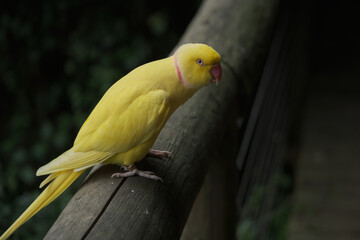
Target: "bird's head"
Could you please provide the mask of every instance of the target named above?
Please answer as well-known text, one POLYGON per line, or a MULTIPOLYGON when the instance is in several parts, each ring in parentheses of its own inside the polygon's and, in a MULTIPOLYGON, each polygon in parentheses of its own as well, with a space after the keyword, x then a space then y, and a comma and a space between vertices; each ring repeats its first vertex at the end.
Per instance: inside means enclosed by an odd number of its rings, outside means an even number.
POLYGON ((219 83, 221 79, 222 71, 220 63, 221 61, 221 57, 214 49, 209 46, 205 44, 191 44, 185 44, 179 47, 175 52, 174 57, 175 65, 179 79, 185 87, 192 88, 199 88, 204 86, 212 82, 219 83))

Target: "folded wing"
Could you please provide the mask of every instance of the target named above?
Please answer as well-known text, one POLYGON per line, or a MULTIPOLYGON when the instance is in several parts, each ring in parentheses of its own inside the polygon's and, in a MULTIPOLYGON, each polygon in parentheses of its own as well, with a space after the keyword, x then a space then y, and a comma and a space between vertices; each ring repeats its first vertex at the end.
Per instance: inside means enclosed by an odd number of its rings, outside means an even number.
MULTIPOLYGON (((162 90, 152 90, 145 94, 140 94, 131 101, 127 106, 117 103, 113 97, 109 97, 102 99, 91 114, 80 130, 74 144, 73 148, 65 152, 57 158, 37 170, 37 175, 43 175, 70 169, 77 171, 85 169, 94 165, 105 161, 115 154, 129 151, 131 149, 136 146, 146 142, 161 130, 169 116, 170 111, 167 93, 162 90)), ((121 97, 116 100, 121 102, 121 97)))

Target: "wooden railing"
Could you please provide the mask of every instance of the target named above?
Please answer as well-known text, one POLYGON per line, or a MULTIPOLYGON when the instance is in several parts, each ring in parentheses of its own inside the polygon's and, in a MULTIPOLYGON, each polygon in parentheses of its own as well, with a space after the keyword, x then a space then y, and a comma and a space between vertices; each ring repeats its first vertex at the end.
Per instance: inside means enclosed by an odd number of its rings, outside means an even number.
POLYGON ((207 239, 232 239, 234 232, 236 185, 236 157, 239 149, 238 124, 248 106, 248 101, 259 81, 272 36, 279 2, 275 0, 205 0, 178 45, 188 42, 200 42, 209 44, 222 55, 223 78, 218 87, 212 86, 203 89, 176 111, 167 123, 156 142, 154 148, 172 152, 172 158, 164 160, 148 157, 139 164, 139 168, 153 171, 164 179, 163 183, 137 177, 122 179, 110 178, 113 173, 120 170, 118 166, 99 166, 91 172, 82 186, 68 204, 47 234, 44 239, 180 239, 193 239, 195 232, 207 239), (195 205, 194 200, 203 186, 195 205))

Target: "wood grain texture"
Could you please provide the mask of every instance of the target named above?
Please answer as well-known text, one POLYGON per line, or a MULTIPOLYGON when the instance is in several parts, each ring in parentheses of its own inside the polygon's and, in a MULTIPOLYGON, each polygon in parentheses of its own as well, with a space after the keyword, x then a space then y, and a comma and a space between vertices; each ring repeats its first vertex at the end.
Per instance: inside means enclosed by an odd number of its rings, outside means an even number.
MULTIPOLYGON (((268 46, 277 7, 277 0, 223 0, 206 0, 202 5, 180 41, 179 45, 188 42, 202 42, 211 45, 223 56, 223 80, 217 88, 213 85, 201 90, 185 104, 178 109, 168 121, 156 142, 154 148, 171 151, 173 155, 171 159, 163 160, 148 157, 138 164, 138 168, 153 171, 164 179, 163 183, 137 177, 125 179, 110 179, 111 174, 119 170, 118 166, 101 166, 90 174, 84 184, 74 196, 47 234, 44 239, 179 239, 195 198, 204 180, 210 161, 216 161, 221 152, 220 143, 227 141, 225 133, 226 124, 237 121, 236 113, 239 108, 239 95, 251 92, 257 82, 268 46)), ((221 159, 221 161, 235 161, 235 159, 221 159)))

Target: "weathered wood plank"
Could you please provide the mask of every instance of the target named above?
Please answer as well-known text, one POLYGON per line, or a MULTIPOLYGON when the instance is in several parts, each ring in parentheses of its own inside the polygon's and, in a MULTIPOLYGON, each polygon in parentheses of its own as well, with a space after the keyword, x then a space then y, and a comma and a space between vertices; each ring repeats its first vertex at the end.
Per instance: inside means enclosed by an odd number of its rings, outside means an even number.
POLYGON ((237 178, 237 170, 235 160, 238 151, 239 135, 238 127, 233 120, 238 114, 234 110, 233 116, 229 115, 228 120, 222 125, 227 127, 223 138, 227 141, 221 141, 217 147, 223 151, 217 153, 210 165, 203 185, 193 205, 192 209, 181 236, 181 240, 204 239, 210 240, 213 239, 234 239, 235 235, 236 222, 237 218, 236 206, 237 178))
POLYGON ((164 183, 157 182, 137 177, 126 179, 110 179, 111 173, 120 170, 115 166, 104 166, 94 171, 69 203, 44 239, 179 239, 195 198, 204 180, 209 163, 220 159, 214 159, 221 153, 220 142, 225 141, 225 125, 230 121, 236 122, 236 115, 232 114, 234 110, 239 108, 239 94, 251 91, 255 85, 261 70, 272 30, 271 28, 277 7, 277 0, 245 0, 241 1, 233 0, 206 0, 193 20, 179 44, 186 42, 202 42, 207 43, 219 51, 223 57, 223 80, 218 87, 210 86, 200 91, 171 117, 161 133, 154 147, 170 151, 174 154, 171 159, 163 160, 147 158, 139 164, 139 168, 154 171, 164 179, 164 183))

